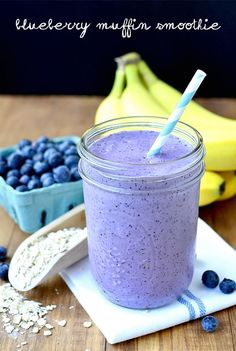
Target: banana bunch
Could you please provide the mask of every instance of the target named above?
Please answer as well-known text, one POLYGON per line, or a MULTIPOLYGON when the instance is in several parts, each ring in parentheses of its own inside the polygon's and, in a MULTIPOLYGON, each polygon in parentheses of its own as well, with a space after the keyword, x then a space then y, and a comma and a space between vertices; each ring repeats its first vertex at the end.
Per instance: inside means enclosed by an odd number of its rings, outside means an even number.
MULTIPOLYGON (((141 59, 140 55, 136 53, 130 53, 116 59, 118 66, 115 75, 114 84, 110 93, 101 103, 96 111, 95 120, 95 124, 111 119, 116 118, 130 116, 159 116, 168 117, 178 102, 182 94, 176 89, 159 79, 151 70, 145 61, 141 59)), ((206 171, 201 181, 200 196, 199 205, 203 206, 219 200, 224 200, 234 196, 236 192, 236 155, 236 120, 234 120, 220 116, 206 109, 194 101, 191 101, 182 116, 181 121, 185 122, 198 130, 203 137, 206 153, 205 161, 206 165, 206 171)))

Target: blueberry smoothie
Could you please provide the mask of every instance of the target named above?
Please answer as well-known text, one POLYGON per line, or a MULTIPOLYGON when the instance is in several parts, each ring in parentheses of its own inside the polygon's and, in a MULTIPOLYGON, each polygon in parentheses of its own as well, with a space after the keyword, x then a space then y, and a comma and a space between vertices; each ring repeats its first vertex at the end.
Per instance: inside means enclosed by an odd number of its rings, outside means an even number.
POLYGON ((168 304, 181 294, 189 286, 193 274, 195 254, 195 243, 198 213, 199 183, 204 168, 202 160, 194 163, 194 145, 177 136, 171 136, 168 141, 163 147, 160 154, 151 158, 147 158, 147 153, 157 136, 159 132, 148 130, 119 131, 108 133, 92 142, 88 147, 89 154, 93 160, 82 155, 80 166, 80 171, 83 178, 88 234, 89 256, 92 273, 101 289, 108 299, 117 304, 132 308, 152 308, 168 304))

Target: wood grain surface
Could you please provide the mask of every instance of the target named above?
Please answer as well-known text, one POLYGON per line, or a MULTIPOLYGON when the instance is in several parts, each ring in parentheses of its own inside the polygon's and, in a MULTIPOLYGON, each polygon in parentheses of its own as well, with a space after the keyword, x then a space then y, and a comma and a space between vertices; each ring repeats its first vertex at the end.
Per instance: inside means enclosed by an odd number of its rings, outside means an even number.
MULTIPOLYGON (((220 327, 215 333, 207 334, 202 331, 199 320, 193 321, 146 336, 115 345, 109 345, 94 324, 88 329, 83 328, 83 322, 90 318, 77 301, 59 276, 55 276, 42 285, 27 293, 26 296, 44 304, 55 304, 59 307, 50 314, 52 324, 56 325, 55 320, 67 319, 67 326, 63 328, 58 326, 51 337, 47 337, 40 335, 21 336, 17 341, 4 332, 0 322, 0 351, 15 351, 18 344, 25 339, 29 343, 21 349, 28 351, 83 351, 87 349, 91 351, 193 351, 199 350, 204 351, 222 350, 232 351, 236 349, 236 306, 214 314, 220 320, 220 327), (69 310, 69 306, 75 307, 69 310)), ((55 96, 38 97, 6 96, 0 96, 0 147, 6 146, 17 143, 20 139, 26 137, 34 140, 40 135, 46 135, 50 137, 69 135, 81 135, 93 122, 94 112, 101 98, 97 97, 55 96)), ((200 216, 219 233, 228 243, 236 248, 236 197, 226 201, 215 203, 200 210, 200 216)), ((11 257, 19 244, 27 237, 8 216, 2 208, 0 208, 0 244, 8 247, 9 258, 11 257)), ((200 102, 211 110, 236 119, 236 99, 201 99, 200 102)))

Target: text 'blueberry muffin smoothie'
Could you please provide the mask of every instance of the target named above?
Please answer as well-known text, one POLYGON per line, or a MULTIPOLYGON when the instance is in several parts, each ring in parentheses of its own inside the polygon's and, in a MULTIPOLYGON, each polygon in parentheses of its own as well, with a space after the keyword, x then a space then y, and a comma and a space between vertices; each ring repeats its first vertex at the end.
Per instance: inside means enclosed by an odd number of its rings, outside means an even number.
POLYGON ((192 279, 195 257, 195 244, 197 224, 200 179, 204 171, 204 150, 201 137, 196 130, 180 122, 158 155, 148 158, 147 153, 165 122, 165 119, 156 117, 140 117, 134 119, 130 117, 106 122, 92 128, 83 136, 79 148, 81 157, 80 172, 83 179, 89 249, 89 257, 92 272, 98 284, 108 298, 114 303, 131 308, 153 308, 170 303, 188 287, 192 279))

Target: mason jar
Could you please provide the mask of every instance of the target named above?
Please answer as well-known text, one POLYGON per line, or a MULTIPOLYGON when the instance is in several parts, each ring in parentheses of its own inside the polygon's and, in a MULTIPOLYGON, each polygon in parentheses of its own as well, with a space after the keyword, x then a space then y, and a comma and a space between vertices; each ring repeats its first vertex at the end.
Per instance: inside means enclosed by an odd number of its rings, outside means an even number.
POLYGON ((166 123, 166 119, 159 117, 128 117, 105 122, 91 128, 82 136, 78 149, 81 157, 79 168, 83 181, 84 196, 88 237, 89 259, 92 273, 100 289, 110 301, 126 307, 143 309, 156 307, 165 305, 173 301, 187 289, 192 279, 195 260, 195 246, 198 215, 200 179, 204 172, 204 156, 205 152, 201 135, 195 129, 184 123, 178 122, 171 137, 184 145, 188 145, 187 153, 181 156, 175 155, 177 146, 167 149, 165 158, 154 157, 144 162, 136 160, 132 161, 132 154, 136 150, 128 146, 124 150, 124 144, 132 137, 136 143, 136 148, 141 148, 152 134, 160 131, 166 123), (119 158, 115 157, 117 150, 121 151, 119 158), (172 152, 172 160, 166 157, 172 152))

